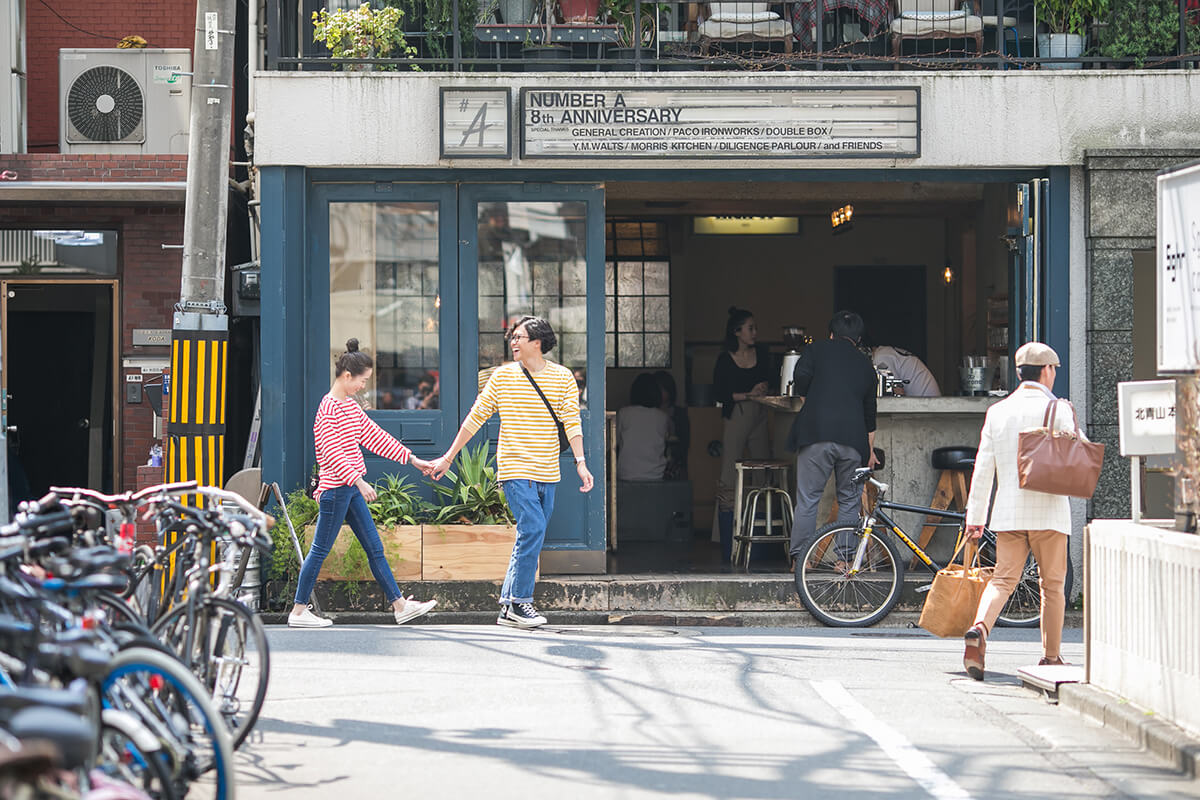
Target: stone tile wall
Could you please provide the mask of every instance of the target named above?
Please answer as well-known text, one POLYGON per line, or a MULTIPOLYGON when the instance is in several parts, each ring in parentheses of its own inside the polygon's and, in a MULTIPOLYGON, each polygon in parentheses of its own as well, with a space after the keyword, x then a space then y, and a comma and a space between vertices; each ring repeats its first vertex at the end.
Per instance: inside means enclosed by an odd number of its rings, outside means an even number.
POLYGON ((1156 218, 1155 178, 1159 171, 1200 159, 1200 150, 1139 149, 1085 151, 1085 186, 1087 279, 1089 291, 1087 334, 1089 395, 1088 436, 1107 445, 1104 469, 1088 516, 1092 518, 1128 518, 1130 514, 1129 467, 1119 453, 1116 392, 1118 382, 1132 380, 1133 251, 1155 248, 1156 218))

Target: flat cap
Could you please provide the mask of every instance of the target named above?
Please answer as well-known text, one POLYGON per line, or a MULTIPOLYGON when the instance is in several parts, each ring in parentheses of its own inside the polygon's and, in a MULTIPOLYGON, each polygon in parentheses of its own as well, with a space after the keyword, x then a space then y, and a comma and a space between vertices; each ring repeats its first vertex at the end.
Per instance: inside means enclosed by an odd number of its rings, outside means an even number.
POLYGON ((1039 342, 1030 342, 1021 346, 1015 353, 1015 363, 1016 367, 1027 366, 1060 366, 1059 358, 1053 349, 1047 345, 1039 342))

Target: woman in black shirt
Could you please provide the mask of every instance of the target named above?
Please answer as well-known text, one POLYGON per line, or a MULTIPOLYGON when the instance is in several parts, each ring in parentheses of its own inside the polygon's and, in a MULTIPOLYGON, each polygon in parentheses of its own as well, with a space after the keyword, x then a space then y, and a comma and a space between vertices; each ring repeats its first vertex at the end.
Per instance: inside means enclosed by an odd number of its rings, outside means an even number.
POLYGON ((721 406, 724 423, 722 461, 717 494, 717 529, 724 559, 729 562, 732 548, 734 495, 736 486, 735 464, 748 449, 750 459, 764 459, 769 457, 769 439, 766 407, 750 398, 766 395, 772 378, 767 354, 756 346, 757 330, 753 314, 747 310, 730 306, 723 351, 717 356, 713 381, 715 398, 721 406))

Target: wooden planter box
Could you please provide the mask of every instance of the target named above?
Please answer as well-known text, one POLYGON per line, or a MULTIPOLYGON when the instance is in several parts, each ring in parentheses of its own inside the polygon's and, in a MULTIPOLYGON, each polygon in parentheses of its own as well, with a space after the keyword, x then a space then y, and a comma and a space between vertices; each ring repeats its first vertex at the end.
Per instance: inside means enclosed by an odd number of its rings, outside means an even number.
MULTIPOLYGON (((422 580, 422 526, 398 526, 378 529, 383 544, 385 556, 397 582, 422 580)), ((358 541, 349 526, 345 525, 341 528, 329 555, 326 559, 317 580, 348 581, 370 581, 374 578, 364 557, 360 563, 346 565, 346 554, 352 544, 358 541)), ((306 545, 310 544, 315 530, 315 525, 304 528, 303 535, 306 545)))
POLYGON ((473 525, 424 525, 422 531, 422 580, 504 580, 516 535, 515 526, 473 525))

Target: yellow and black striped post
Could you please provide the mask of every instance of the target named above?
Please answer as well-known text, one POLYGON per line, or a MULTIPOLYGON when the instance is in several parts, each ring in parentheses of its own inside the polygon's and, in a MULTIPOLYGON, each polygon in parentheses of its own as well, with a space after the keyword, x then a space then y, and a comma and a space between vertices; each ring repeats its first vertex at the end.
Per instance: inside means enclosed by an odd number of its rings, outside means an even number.
MULTIPOLYGON (((179 312, 175 314, 171 358, 171 385, 167 415, 166 481, 174 482, 195 480, 201 486, 222 487, 224 480, 225 405, 228 340, 228 318, 224 315, 200 315, 179 312)), ((165 592, 167 580, 174 574, 175 558, 172 554, 161 588, 165 592)), ((182 499, 188 505, 199 505, 203 499, 198 495, 188 495, 182 499)), ((169 548, 176 543, 178 534, 170 533, 165 543, 169 548)), ((216 559, 215 545, 210 557, 216 559)))

